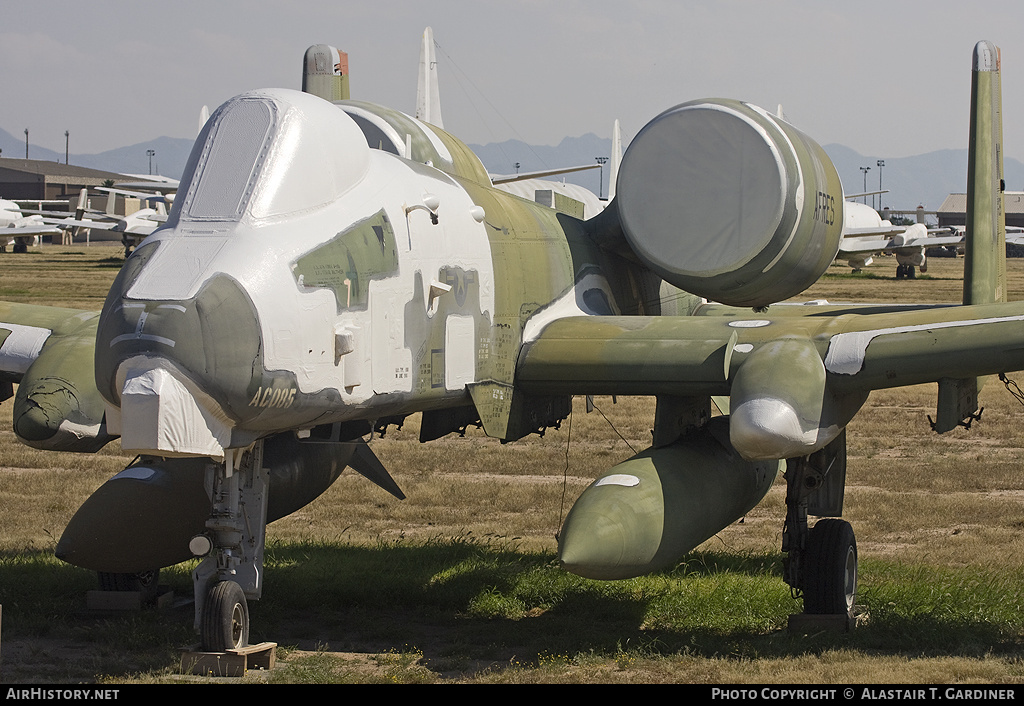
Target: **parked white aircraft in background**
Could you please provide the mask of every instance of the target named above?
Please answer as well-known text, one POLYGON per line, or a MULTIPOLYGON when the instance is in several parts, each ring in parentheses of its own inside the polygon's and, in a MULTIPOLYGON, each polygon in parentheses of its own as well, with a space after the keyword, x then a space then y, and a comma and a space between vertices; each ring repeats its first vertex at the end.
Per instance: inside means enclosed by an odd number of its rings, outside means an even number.
POLYGON ((41 235, 60 235, 60 229, 45 223, 39 215, 26 215, 18 204, 12 201, 0 199, 0 252, 6 251, 7 246, 14 245, 14 252, 24 252, 29 244, 34 243, 41 235))
POLYGON ((930 231, 924 224, 918 223, 908 226, 894 225, 888 220, 883 220, 876 210, 868 205, 846 200, 844 204, 845 219, 842 239, 836 259, 846 261, 856 272, 873 261, 873 255, 880 253, 892 253, 897 260, 896 278, 915 278, 916 268, 925 273, 927 267, 925 248, 964 243, 963 233, 941 228, 941 233, 930 231))
MULTIPOLYGON (((88 241, 90 231, 96 230, 121 233, 126 255, 130 254, 131 249, 163 223, 167 217, 166 203, 173 201, 173 194, 165 196, 162 192, 144 192, 108 187, 97 187, 98 191, 107 192, 106 207, 104 211, 89 208, 89 198, 87 189, 81 189, 77 208, 72 216, 55 211, 32 211, 41 221, 58 230, 56 232, 79 234, 84 232, 88 241), (116 200, 118 195, 154 202, 154 207, 145 207, 125 215, 115 212, 116 200)), ((176 183, 166 182, 172 188, 176 188, 176 183)))

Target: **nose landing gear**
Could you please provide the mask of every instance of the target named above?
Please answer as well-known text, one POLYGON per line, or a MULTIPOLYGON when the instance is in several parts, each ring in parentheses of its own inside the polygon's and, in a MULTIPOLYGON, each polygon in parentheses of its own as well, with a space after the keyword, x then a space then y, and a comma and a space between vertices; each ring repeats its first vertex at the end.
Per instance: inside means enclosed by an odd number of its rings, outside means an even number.
POLYGON ((248 450, 227 449, 223 463, 211 462, 207 467, 206 484, 211 496, 211 514, 206 523, 207 532, 192 539, 190 544, 195 554, 206 557, 193 572, 195 603, 195 627, 201 637, 202 649, 211 653, 246 647, 249 637, 249 615, 247 599, 257 600, 261 597, 267 511, 268 472, 263 467, 263 442, 259 441, 248 450))

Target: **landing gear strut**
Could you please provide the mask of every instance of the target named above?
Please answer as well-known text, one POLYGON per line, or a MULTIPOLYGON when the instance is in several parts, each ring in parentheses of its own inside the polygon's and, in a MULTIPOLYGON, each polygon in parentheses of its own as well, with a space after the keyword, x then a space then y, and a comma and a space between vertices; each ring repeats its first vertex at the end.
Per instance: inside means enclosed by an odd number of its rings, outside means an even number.
POLYGON ((249 634, 249 613, 246 600, 261 597, 267 509, 268 472, 263 467, 263 442, 259 441, 248 450, 227 449, 224 463, 209 463, 206 476, 207 488, 211 490, 212 511, 206 523, 207 531, 193 538, 190 546, 196 555, 206 557, 193 572, 195 603, 195 628, 201 634, 202 649, 213 653, 247 646, 249 634))
POLYGON ((910 279, 916 279, 916 273, 914 265, 898 265, 896 269, 896 279, 901 279, 905 278, 910 279))
MULTIPOLYGON (((857 585, 857 548, 852 526, 844 520, 833 518, 820 519, 812 528, 808 529, 808 500, 815 492, 821 490, 830 471, 838 464, 845 465, 845 453, 841 459, 837 456, 830 458, 826 449, 811 456, 787 460, 787 516, 783 533, 783 551, 788 554, 784 562, 784 578, 795 597, 803 596, 804 614, 821 615, 843 615, 853 619, 857 585)), ((845 473, 836 467, 835 472, 840 483, 845 481, 845 473)), ((838 509, 841 513, 841 494, 838 509)), ((845 451, 845 437, 842 442, 845 451)))

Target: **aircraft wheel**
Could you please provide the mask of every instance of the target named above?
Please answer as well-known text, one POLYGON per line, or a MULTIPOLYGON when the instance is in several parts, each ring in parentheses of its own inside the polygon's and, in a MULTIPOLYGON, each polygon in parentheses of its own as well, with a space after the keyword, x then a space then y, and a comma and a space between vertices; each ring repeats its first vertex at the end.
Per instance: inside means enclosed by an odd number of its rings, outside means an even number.
POLYGON ((150 603, 156 600, 158 591, 159 569, 155 569, 138 573, 127 573, 97 572, 100 590, 107 591, 130 592, 138 592, 142 594, 142 603, 150 603))
POLYGON ((912 265, 908 265, 906 268, 906 275, 908 279, 915 279, 915 267, 912 265))
POLYGON ((903 265, 898 265, 896 269, 896 279, 898 280, 903 278, 905 274, 905 269, 903 265))
POLYGON ((28 246, 26 242, 21 238, 16 238, 13 247, 13 252, 17 254, 22 254, 28 252, 28 246))
POLYGON ((808 534, 803 592, 805 613, 831 615, 846 614, 852 618, 857 590, 857 553, 855 537, 852 527, 847 521, 836 519, 823 519, 818 521, 808 534))
POLYGON ((245 597, 241 587, 233 581, 222 581, 215 584, 210 590, 203 608, 201 635, 202 647, 204 651, 219 652, 246 646, 248 642, 249 628, 249 614, 245 597))

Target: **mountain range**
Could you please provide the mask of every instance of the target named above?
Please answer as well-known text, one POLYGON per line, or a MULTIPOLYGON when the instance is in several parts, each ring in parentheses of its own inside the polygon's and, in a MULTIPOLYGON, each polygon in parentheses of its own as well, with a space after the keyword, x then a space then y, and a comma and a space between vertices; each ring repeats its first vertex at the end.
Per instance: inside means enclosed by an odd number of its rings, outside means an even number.
MULTIPOLYGON (((897 210, 911 210, 922 204, 927 210, 936 210, 950 193, 965 193, 966 187, 967 149, 948 149, 910 157, 894 158, 861 154, 840 144, 829 144, 824 149, 834 163, 847 194, 878 190, 879 159, 883 159, 881 188, 889 190, 878 202, 897 210), (871 167, 866 176, 861 167, 871 167)), ((519 140, 470 146, 492 174, 536 171, 555 167, 596 164, 595 157, 609 155, 612 141, 589 133, 579 137, 566 137, 556 146, 529 145, 519 140)), ((150 157, 147 150, 153 150, 152 173, 177 178, 181 175, 193 143, 192 139, 161 137, 150 141, 94 154, 70 154, 69 159, 72 164, 124 174, 150 174, 150 157)), ((565 181, 578 184, 604 195, 608 192, 608 164, 601 168, 564 175, 565 181)), ((1004 164, 1005 179, 1008 190, 1024 190, 1024 163, 1006 157, 1004 164)), ((0 154, 7 157, 24 157, 25 140, 0 129, 0 154)), ((29 144, 29 158, 63 163, 64 154, 29 144)))

